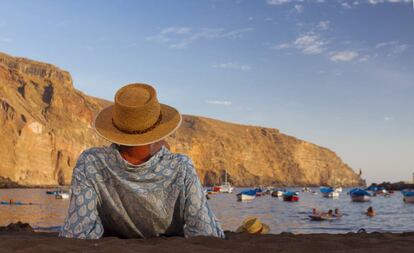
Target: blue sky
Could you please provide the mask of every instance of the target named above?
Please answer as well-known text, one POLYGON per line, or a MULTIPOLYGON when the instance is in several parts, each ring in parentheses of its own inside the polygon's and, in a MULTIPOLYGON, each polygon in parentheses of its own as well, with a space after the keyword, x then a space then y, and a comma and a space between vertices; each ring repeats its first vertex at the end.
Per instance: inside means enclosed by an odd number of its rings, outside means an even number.
POLYGON ((112 100, 114 92, 125 83, 145 82, 155 84, 161 101, 176 107, 183 113, 204 116, 233 122, 278 128, 283 132, 334 150, 344 161, 356 170, 362 168, 364 177, 370 181, 386 181, 409 180, 414 170, 414 18, 413 2, 408 0, 287 0, 125 1, 1 1, 0 14, 0 51, 17 56, 21 56, 51 63, 69 71, 72 75, 75 87, 87 94, 112 100))

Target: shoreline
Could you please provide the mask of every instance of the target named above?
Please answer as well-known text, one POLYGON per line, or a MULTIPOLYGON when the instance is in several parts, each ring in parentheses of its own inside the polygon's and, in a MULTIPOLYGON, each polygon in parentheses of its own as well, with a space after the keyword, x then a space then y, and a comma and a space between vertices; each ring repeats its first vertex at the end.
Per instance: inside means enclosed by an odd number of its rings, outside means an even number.
POLYGON ((296 235, 288 233, 261 235, 255 235, 229 232, 225 232, 228 238, 224 240, 210 237, 197 237, 186 239, 182 237, 165 237, 146 239, 121 239, 114 237, 107 237, 97 240, 87 240, 58 238, 56 233, 21 231, 0 231, 0 251, 9 252, 13 251, 26 252, 65 252, 70 251, 81 252, 173 252, 269 252, 373 252, 377 253, 384 252, 412 252, 412 244, 414 240, 414 232, 396 234, 390 233, 359 233, 337 234, 300 234, 296 235))

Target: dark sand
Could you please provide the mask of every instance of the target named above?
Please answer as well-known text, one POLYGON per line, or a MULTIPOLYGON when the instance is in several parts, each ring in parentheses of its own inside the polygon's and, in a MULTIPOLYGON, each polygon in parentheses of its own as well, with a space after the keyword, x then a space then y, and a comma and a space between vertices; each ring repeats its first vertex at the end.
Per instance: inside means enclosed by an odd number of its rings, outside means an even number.
POLYGON ((414 252, 414 233, 393 234, 389 233, 354 233, 333 235, 329 234, 311 234, 295 235, 284 233, 277 235, 255 235, 231 233, 226 233, 229 239, 225 240, 206 237, 199 237, 188 239, 177 237, 146 239, 121 239, 113 237, 108 237, 98 240, 63 239, 57 237, 56 233, 39 233, 32 232, 28 229, 6 229, 4 227, 0 229, 0 252, 115 252, 119 253, 126 252, 205 252, 247 252, 251 253, 268 252, 378 252, 414 252))

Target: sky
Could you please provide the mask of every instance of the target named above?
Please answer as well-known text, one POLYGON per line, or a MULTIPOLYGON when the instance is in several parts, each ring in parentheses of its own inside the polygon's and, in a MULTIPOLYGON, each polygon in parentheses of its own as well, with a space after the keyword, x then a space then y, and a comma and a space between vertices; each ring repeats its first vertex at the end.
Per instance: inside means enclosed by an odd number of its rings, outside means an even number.
POLYGON ((175 106, 181 113, 203 116, 237 123, 277 128, 282 132, 333 150, 356 171, 361 169, 368 182, 411 180, 414 169, 414 5, 412 0, 220 0, 135 1, 117 0, 112 1, 74 0, 0 1, 0 51, 13 55, 51 63, 70 72, 76 88, 90 95, 112 100, 115 91, 127 83, 142 82, 153 84, 156 88, 160 102, 175 106))

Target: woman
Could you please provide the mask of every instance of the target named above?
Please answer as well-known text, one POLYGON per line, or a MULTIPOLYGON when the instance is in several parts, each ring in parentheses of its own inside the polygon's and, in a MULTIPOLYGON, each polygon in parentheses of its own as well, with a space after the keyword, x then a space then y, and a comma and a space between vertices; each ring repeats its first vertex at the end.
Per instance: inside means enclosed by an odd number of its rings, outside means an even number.
POLYGON ((190 158, 184 155, 171 153, 163 144, 163 139, 174 132, 181 124, 181 116, 176 109, 158 102, 155 89, 148 84, 130 84, 120 89, 115 95, 114 104, 102 110, 95 119, 94 126, 98 134, 114 144, 107 147, 89 149, 81 153, 73 172, 71 189, 72 193, 67 217, 60 233, 61 237, 96 239, 106 235, 112 235, 125 238, 148 238, 162 235, 205 236, 212 236, 224 238, 224 234, 204 195, 202 186, 190 158))

